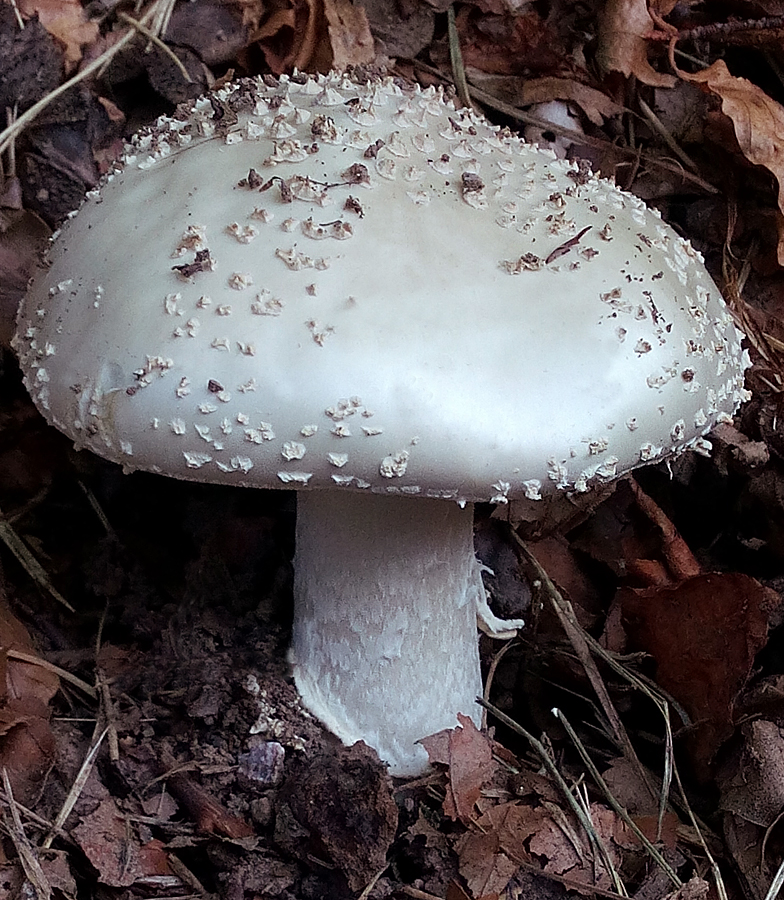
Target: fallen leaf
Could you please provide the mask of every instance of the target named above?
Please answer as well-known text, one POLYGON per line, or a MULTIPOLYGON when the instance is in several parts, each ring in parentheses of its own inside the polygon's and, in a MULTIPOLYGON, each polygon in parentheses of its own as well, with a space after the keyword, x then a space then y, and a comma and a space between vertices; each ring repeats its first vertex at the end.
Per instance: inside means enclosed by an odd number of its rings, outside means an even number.
MULTIPOLYGON (((754 164, 764 166, 776 177, 779 186, 778 199, 779 210, 784 214, 784 107, 751 81, 731 74, 723 60, 717 60, 708 68, 694 74, 679 73, 684 80, 703 85, 721 98, 722 111, 732 122, 738 144, 745 157, 754 164)), ((784 238, 779 237, 777 254, 779 265, 784 267, 784 238)))
POLYGON ((635 76, 645 84, 657 87, 672 87, 677 83, 674 76, 658 72, 651 65, 648 58, 649 35, 656 29, 645 0, 607 0, 599 20, 598 39, 596 61, 605 72, 617 71, 627 76, 635 76))
POLYGON ((744 723, 742 731, 744 741, 742 751, 738 754, 731 771, 718 780, 721 793, 720 808, 757 825, 768 828, 775 822, 784 806, 784 730, 774 722, 763 720, 744 723))
POLYGON ((529 7, 515 16, 478 16, 475 8, 466 4, 457 15, 457 24, 464 64, 489 73, 512 75, 534 71, 563 72, 568 66, 569 55, 551 23, 542 18, 537 11, 529 7))
POLYGON ((125 818, 117 807, 113 798, 108 797, 90 814, 82 818, 81 822, 70 831, 71 836, 79 845, 93 866, 98 872, 98 879, 101 883, 114 887, 127 887, 134 883, 142 873, 139 864, 139 846, 125 818))
POLYGON ((330 67, 341 72, 351 66, 371 65, 375 57, 374 44, 366 12, 360 4, 354 4, 349 0, 324 0, 324 10, 332 55, 330 67))
POLYGON ((57 675, 42 665, 36 664, 37 652, 27 629, 13 614, 2 598, 0 598, 0 675, 4 675, 0 689, 0 700, 14 701, 23 709, 26 703, 37 703, 44 709, 59 689, 59 679, 57 675), (8 652, 13 650, 20 651, 29 657, 31 661, 23 660, 8 656, 8 652))
POLYGON ((64 45, 66 70, 71 72, 82 59, 82 47, 95 41, 99 34, 99 27, 97 23, 89 21, 82 5, 76 0, 19 0, 18 6, 23 16, 29 18, 36 16, 45 29, 64 45))
POLYGON ((553 77, 544 77, 536 79, 521 79, 521 92, 518 98, 518 104, 525 106, 531 104, 548 102, 552 100, 572 101, 578 105, 592 123, 598 126, 603 125, 603 120, 623 112, 623 107, 615 102, 603 92, 572 79, 553 77))
POLYGON ((469 822, 475 817, 475 806, 480 796, 482 786, 493 777, 494 767, 491 741, 481 733, 469 717, 458 712, 459 727, 447 729, 420 740, 428 754, 431 762, 448 766, 449 783, 443 806, 445 815, 454 820, 459 819, 465 823, 469 822))
POLYGON ((10 778, 15 799, 23 804, 29 804, 38 794, 53 764, 55 757, 55 743, 48 720, 48 709, 33 700, 22 704, 18 701, 12 701, 0 711, 0 769, 5 768, 10 778))
POLYGON ((658 683, 685 707, 694 724, 687 740, 695 767, 702 778, 708 777, 708 767, 719 746, 733 732, 733 706, 735 698, 748 679, 755 655, 766 643, 768 622, 766 609, 777 602, 775 593, 750 577, 739 573, 697 575, 675 585, 643 589, 623 588, 619 593, 627 630, 636 646, 649 652, 656 661, 658 683))

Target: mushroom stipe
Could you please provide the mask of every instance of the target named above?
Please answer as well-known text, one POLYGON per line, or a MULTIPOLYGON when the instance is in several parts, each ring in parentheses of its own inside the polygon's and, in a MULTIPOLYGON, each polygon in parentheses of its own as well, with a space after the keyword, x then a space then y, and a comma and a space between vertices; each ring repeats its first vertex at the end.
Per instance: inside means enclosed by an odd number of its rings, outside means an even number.
MULTIPOLYGON (((181 108, 133 137, 120 161, 62 227, 20 308, 15 345, 30 393, 46 419, 83 447, 124 466, 191 480, 299 490, 292 665, 305 705, 344 741, 365 739, 398 776, 417 774, 427 766, 419 738, 456 724, 458 711, 480 720, 476 614, 487 607, 471 542, 472 503, 582 493, 623 473, 688 449, 708 452, 705 434, 745 400, 743 338, 696 251, 638 199, 577 165, 537 149, 447 100, 441 92, 382 79, 363 84, 335 75, 239 81, 181 108)), ((520 626, 484 617, 492 630, 520 626)))

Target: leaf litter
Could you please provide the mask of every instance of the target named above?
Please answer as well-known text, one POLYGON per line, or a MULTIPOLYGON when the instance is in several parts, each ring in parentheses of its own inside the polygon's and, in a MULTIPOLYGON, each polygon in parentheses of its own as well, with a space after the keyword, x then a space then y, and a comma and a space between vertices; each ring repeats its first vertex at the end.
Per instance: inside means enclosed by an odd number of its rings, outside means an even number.
POLYGON ((781 667, 784 451, 780 430, 784 336, 781 72, 770 52, 784 32, 781 4, 735 3, 732 19, 716 8, 667 0, 609 0, 604 5, 510 0, 458 4, 448 29, 445 3, 414 2, 383 11, 337 0, 194 0, 189 4, 156 2, 126 14, 68 0, 24 1, 0 6, 0 90, 6 115, 0 200, 0 338, 8 344, 13 311, 44 238, 108 166, 125 132, 226 76, 383 65, 400 77, 449 85, 453 58, 469 91, 504 123, 560 136, 559 152, 586 155, 595 167, 658 205, 699 247, 750 337, 754 400, 717 432, 713 458, 681 457, 666 471, 646 471, 584 509, 556 509, 544 535, 519 503, 478 531, 477 547, 499 570, 485 582, 500 611, 527 609, 530 626, 502 651, 485 641, 487 730, 468 720, 424 740, 434 771, 423 779, 393 784, 368 747, 340 748, 300 707, 284 663, 289 624, 291 510, 280 496, 250 503, 230 492, 121 475, 102 461, 75 457, 31 412, 6 349, 0 381, 0 508, 23 553, 4 552, 0 620, 0 895, 271 898, 413 897, 448 900, 536 897, 767 898, 784 870, 784 674, 781 667), (566 112, 553 122, 540 117, 550 103, 566 112), (448 31, 461 51, 449 57, 448 31))

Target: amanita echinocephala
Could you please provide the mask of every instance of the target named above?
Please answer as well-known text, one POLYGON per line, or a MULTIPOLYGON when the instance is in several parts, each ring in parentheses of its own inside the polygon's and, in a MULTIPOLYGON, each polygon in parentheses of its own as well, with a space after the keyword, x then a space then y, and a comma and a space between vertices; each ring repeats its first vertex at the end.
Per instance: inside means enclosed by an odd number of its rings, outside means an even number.
POLYGON ((20 309, 15 345, 30 393, 46 419, 83 447, 124 466, 180 478, 256 488, 297 489, 295 612, 291 662, 303 703, 345 742, 365 739, 398 776, 421 773, 427 761, 418 739, 455 724, 458 712, 480 719, 474 700, 481 688, 476 628, 478 610, 491 630, 508 626, 489 615, 472 544, 472 503, 584 493, 624 472, 690 448, 705 449, 704 435, 744 399, 742 337, 698 253, 640 201, 569 161, 555 159, 428 90, 385 79, 365 84, 335 75, 232 83, 135 135, 117 166, 60 230, 20 309))

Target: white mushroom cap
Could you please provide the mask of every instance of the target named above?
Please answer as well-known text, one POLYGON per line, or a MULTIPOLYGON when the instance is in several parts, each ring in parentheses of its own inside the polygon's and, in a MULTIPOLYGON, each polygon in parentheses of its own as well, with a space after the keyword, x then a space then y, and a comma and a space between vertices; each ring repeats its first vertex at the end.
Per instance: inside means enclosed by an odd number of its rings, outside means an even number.
POLYGON ((434 91, 403 90, 390 80, 366 86, 335 76, 267 87, 260 80, 231 85, 135 137, 121 163, 62 230, 20 310, 16 345, 30 391, 45 416, 80 445, 125 465, 184 478, 251 486, 323 488, 424 495, 468 501, 540 496, 550 490, 577 490, 694 444, 723 415, 732 415, 744 395, 741 336, 696 251, 635 197, 454 107, 434 91))

